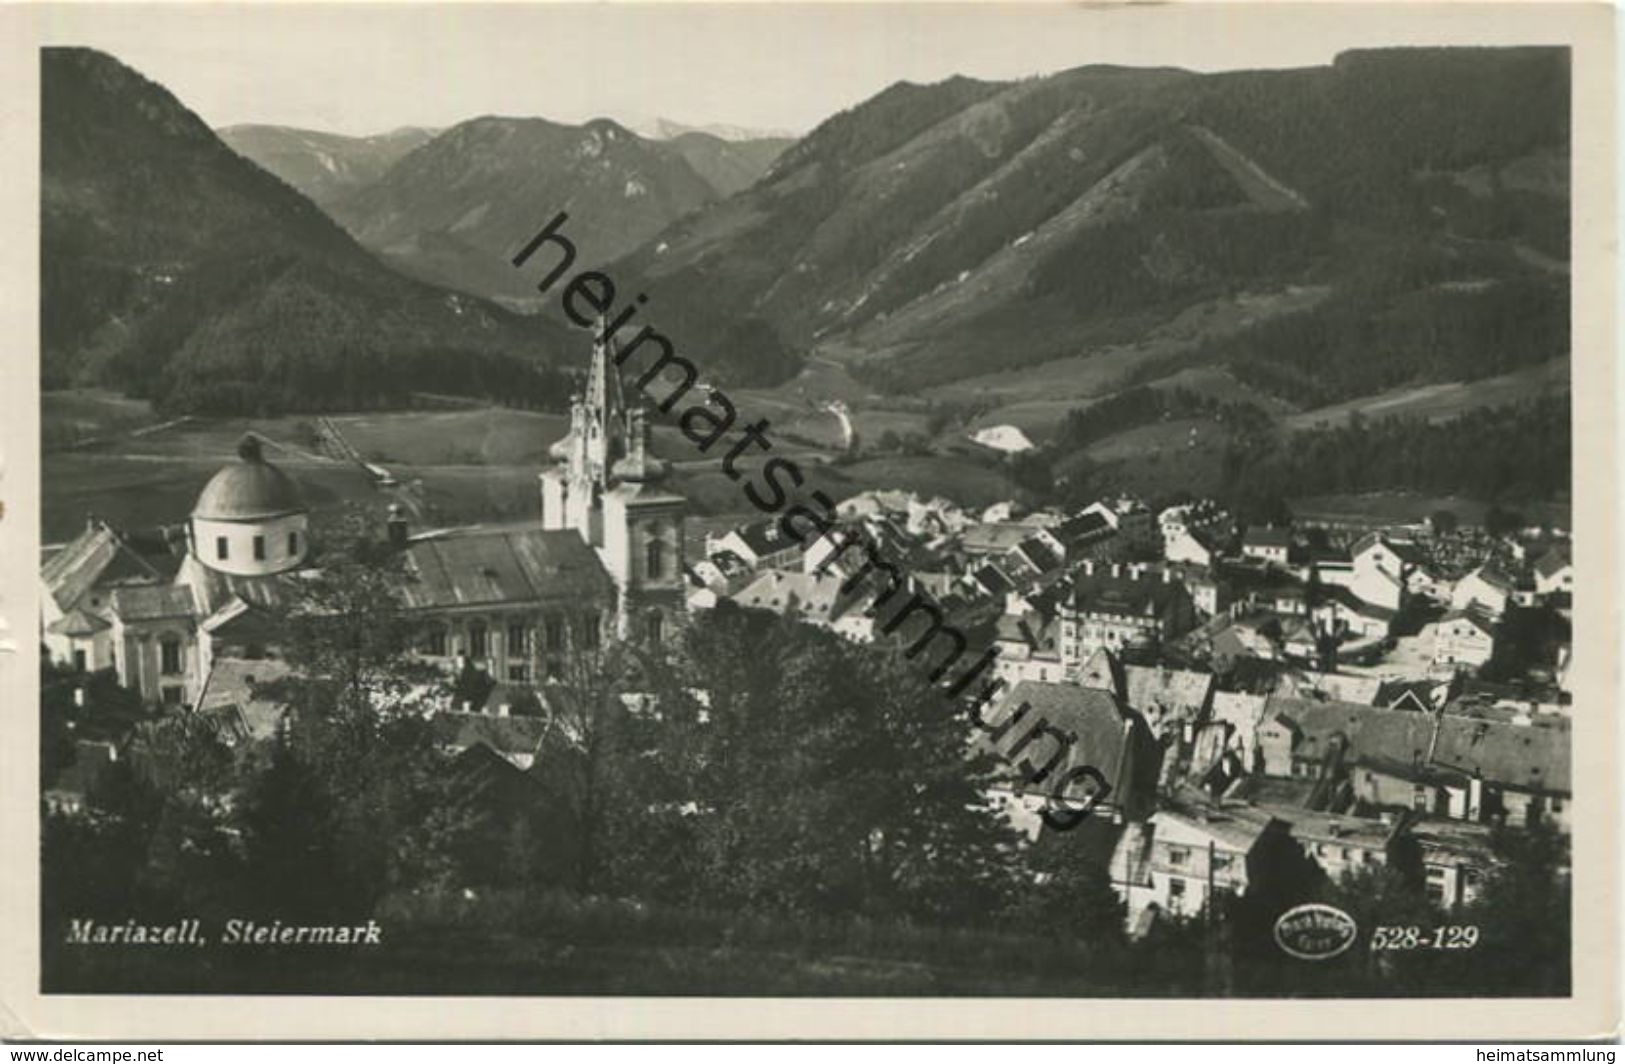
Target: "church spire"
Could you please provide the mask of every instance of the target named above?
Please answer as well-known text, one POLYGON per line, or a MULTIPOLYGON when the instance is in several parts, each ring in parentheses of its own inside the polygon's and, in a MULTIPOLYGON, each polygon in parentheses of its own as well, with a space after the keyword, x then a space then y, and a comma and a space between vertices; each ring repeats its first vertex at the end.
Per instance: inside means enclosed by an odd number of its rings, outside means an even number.
POLYGON ((609 474, 615 462, 627 454, 627 406, 618 363, 619 347, 614 338, 605 336, 608 329, 606 319, 600 315, 594 340, 586 394, 587 465, 600 490, 607 486, 609 474))

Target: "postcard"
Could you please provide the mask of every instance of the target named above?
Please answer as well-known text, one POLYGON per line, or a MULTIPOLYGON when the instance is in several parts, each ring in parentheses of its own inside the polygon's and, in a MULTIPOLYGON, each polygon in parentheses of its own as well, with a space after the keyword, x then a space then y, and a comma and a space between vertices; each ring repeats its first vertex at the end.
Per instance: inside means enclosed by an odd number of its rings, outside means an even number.
POLYGON ((5 708, 0 1012, 7 1037, 49 1039, 1592 1039, 1617 1037, 1619 1019, 1614 12, 1581 4, 24 4, 4 7, 5 417, 0 420, 0 702, 5 708))

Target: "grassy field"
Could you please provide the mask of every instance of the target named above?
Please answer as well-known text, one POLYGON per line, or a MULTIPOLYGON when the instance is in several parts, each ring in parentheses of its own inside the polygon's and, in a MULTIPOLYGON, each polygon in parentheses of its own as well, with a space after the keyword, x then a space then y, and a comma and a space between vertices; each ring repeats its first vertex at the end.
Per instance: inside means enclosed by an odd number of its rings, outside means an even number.
MULTIPOLYGON (((1012 423, 1042 444, 1068 411, 1124 388, 1132 374, 1163 361, 1175 362, 1205 337, 1228 334, 1260 320, 1311 307, 1327 295, 1323 288, 1299 287, 1275 293, 1248 293, 1191 307, 1173 319, 1151 329, 1134 343, 1105 346, 1086 354, 1057 359, 1014 370, 971 377, 923 390, 927 397, 960 400, 992 398, 998 405, 974 421, 973 428, 1012 423)), ((1223 388, 1207 367, 1194 367, 1196 391, 1223 388)))
MULTIPOLYGON (((1419 523, 1438 510, 1451 510, 1464 525, 1481 525, 1490 506, 1484 502, 1457 496, 1439 496, 1400 492, 1359 493, 1302 497, 1288 500, 1289 507, 1297 517, 1327 520, 1346 519, 1372 519, 1395 523, 1419 523)), ((1573 528, 1571 506, 1566 503, 1508 504, 1532 523, 1546 522, 1561 528, 1573 528)))
POLYGON ((1445 383, 1397 389, 1335 405, 1302 412, 1286 419, 1286 426, 1295 430, 1345 423, 1356 410, 1369 421, 1386 417, 1423 418, 1432 421, 1445 420, 1471 410, 1567 393, 1570 389, 1570 365, 1567 359, 1556 359, 1535 367, 1478 381, 1445 383))
POLYGON ((160 420, 146 400, 131 399, 104 389, 74 389, 41 393, 42 444, 47 449, 58 449, 84 440, 141 428, 156 423, 160 420))

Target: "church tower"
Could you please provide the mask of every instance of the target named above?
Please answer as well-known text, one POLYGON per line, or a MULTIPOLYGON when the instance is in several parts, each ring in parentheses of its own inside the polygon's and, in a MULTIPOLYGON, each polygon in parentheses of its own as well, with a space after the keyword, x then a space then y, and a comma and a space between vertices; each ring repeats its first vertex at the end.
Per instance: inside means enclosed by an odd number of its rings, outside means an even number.
POLYGON ((550 454, 561 464, 542 473, 542 516, 544 530, 576 529, 590 546, 603 547, 604 535, 601 518, 602 497, 609 487, 613 464, 627 454, 627 405, 619 370, 619 346, 613 338, 604 339, 605 321, 600 317, 584 393, 572 396, 570 433, 550 447, 550 454))
POLYGON ((570 433, 549 449, 557 464, 541 473, 543 529, 576 531, 596 551, 618 590, 617 633, 621 639, 659 643, 681 622, 686 606, 685 527, 686 499, 664 488, 669 466, 651 453, 648 414, 641 397, 629 402, 620 375, 618 344, 602 335, 606 325, 601 318, 583 394, 572 397, 570 433))

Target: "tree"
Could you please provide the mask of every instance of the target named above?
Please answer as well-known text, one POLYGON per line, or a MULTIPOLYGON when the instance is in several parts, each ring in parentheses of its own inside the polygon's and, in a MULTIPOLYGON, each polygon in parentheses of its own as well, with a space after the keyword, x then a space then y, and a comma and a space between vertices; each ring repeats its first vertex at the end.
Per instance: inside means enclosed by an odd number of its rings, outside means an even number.
POLYGON ((1114 949, 1124 945, 1127 905, 1112 886, 1108 869, 1116 831, 1103 821, 1091 821, 1075 832, 1043 832, 1024 856, 1030 881, 1014 891, 1008 915, 1024 930, 1036 928, 1068 936, 1098 949, 1114 949))
POLYGON ((433 668, 417 660, 410 651, 421 626, 404 610, 402 558, 369 516, 352 507, 321 532, 322 552, 317 570, 282 582, 282 598, 275 610, 282 655, 292 668, 292 676, 279 682, 273 693, 284 697, 295 711, 322 716, 340 716, 367 713, 396 714, 418 710, 426 688, 439 680, 433 668))
POLYGON ((988 765, 965 761, 969 726, 930 683, 923 668, 891 643, 862 648, 796 621, 721 607, 696 620, 686 638, 681 681, 685 688, 709 693, 704 725, 678 724, 686 788, 697 814, 687 818, 694 882, 703 897, 757 910, 905 915, 920 920, 987 919, 999 906, 1008 883, 1013 836, 986 806, 981 791, 988 765))
POLYGON ((1453 510, 1446 509, 1440 509, 1433 512, 1429 519, 1432 532, 1435 537, 1442 537, 1454 534, 1459 526, 1459 519, 1453 510))

